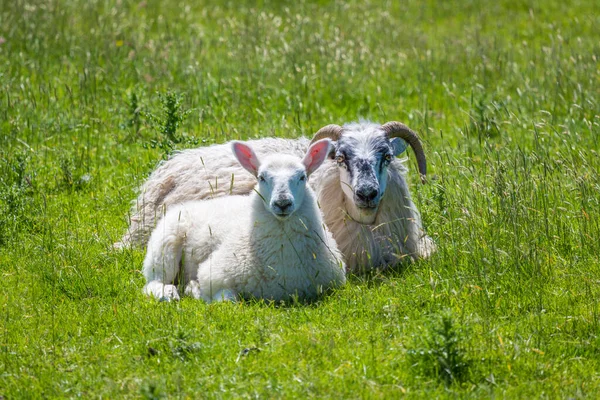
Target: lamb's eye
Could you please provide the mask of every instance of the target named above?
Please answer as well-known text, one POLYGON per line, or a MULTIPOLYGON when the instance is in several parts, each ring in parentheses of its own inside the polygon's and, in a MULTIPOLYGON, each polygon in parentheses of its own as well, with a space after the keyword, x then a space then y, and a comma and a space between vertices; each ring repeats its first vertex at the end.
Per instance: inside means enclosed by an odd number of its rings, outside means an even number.
POLYGON ((258 178, 260 182, 265 182, 265 179, 263 175, 259 175, 258 178))
POLYGON ((345 157, 343 155, 340 155, 336 156, 336 162, 339 164, 343 164, 345 160, 345 157))
POLYGON ((305 181, 306 179, 306 175, 303 175, 300 177, 300 181, 305 181))

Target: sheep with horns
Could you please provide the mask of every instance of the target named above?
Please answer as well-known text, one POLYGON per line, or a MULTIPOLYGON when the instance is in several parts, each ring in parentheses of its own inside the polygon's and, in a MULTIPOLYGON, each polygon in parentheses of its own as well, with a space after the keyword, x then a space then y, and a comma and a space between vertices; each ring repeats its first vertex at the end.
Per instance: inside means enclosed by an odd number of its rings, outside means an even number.
MULTIPOLYGON (((310 144, 326 137, 334 141, 330 157, 314 174, 310 183, 317 196, 324 220, 344 257, 349 272, 361 272, 385 268, 406 259, 428 258, 436 249, 434 242, 423 230, 420 214, 412 200, 405 176, 407 172, 404 160, 396 158, 410 145, 415 154, 421 179, 425 182, 427 167, 425 155, 418 135, 402 123, 392 121, 381 125, 365 121, 340 126, 333 124, 320 128, 311 141, 305 138, 294 139, 266 138, 248 141, 259 157, 274 153, 288 153, 300 157, 305 154, 310 144)), ((231 195, 248 194, 254 188, 255 178, 242 167, 231 153, 228 143, 181 151, 157 167, 142 186, 140 195, 132 207, 129 230, 115 247, 146 244, 149 236, 156 223, 171 206, 191 200, 199 200, 231 195)))

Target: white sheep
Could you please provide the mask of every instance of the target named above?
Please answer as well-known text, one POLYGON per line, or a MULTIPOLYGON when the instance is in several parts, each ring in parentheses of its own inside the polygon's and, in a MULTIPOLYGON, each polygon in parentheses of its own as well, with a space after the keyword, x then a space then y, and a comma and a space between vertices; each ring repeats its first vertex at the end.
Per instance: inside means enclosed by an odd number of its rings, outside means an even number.
MULTIPOLYGON (((328 137, 334 141, 333 159, 327 160, 311 179, 311 186, 315 190, 326 223, 344 256, 349 271, 355 272, 387 267, 403 259, 427 258, 437 249, 431 238, 424 233, 419 213, 411 198, 405 175, 407 171, 404 160, 395 158, 406 148, 406 141, 413 148, 422 178, 427 173, 424 153, 417 135, 402 123, 390 122, 383 125, 366 122, 341 125, 329 125, 319 130, 312 140, 328 137)), ((149 234, 164 210, 184 201, 250 193, 255 183, 254 177, 243 169, 225 144, 182 151, 158 167, 145 182, 137 201, 133 206, 129 230, 116 247, 146 243, 149 234)), ((249 141, 260 157, 273 152, 303 155, 311 142, 307 138, 293 139, 266 138, 249 141)))
POLYGON ((329 152, 330 140, 325 139, 312 144, 302 160, 290 155, 271 155, 260 161, 249 145, 234 141, 232 147, 236 160, 254 177, 255 191, 245 196, 231 196, 203 201, 192 201, 170 208, 155 228, 150 238, 142 272, 148 281, 143 292, 161 299, 180 299, 175 284, 176 280, 186 283, 185 293, 208 302, 223 299, 230 300, 249 297, 276 300, 288 300, 294 297, 311 300, 328 288, 343 285, 345 281, 345 265, 331 235, 325 228, 313 191, 306 184, 307 179, 322 163, 329 152))

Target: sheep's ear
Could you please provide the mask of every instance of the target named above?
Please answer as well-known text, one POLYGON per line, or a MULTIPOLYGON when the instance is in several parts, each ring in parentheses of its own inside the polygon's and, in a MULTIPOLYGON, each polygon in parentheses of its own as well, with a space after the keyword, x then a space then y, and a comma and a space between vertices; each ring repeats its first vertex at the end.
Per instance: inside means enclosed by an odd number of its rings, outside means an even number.
POLYGON ((312 174, 323 162, 327 156, 332 142, 328 139, 324 139, 316 142, 310 146, 303 160, 307 175, 312 174))
POLYGON ((255 176, 257 176, 260 163, 257 157, 252 148, 245 144, 241 142, 237 141, 232 141, 232 149, 235 156, 242 166, 251 173, 255 176))
POLYGON ((394 156, 397 156, 404 152, 408 146, 407 142, 401 138, 396 137, 391 140, 391 143, 393 151, 394 156))

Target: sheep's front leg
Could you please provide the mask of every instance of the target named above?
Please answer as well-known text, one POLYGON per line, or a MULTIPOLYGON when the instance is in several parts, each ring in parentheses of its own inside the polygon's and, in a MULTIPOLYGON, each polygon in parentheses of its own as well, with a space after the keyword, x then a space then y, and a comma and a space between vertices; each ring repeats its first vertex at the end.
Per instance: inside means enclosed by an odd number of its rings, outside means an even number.
POLYGON ((418 245, 418 254, 419 258, 426 259, 432 256, 436 251, 437 247, 434 241, 427 235, 423 235, 420 239, 418 245))
POLYGON ((143 273, 146 278, 147 282, 143 290, 145 294, 152 296, 162 301, 179 300, 180 298, 177 288, 173 284, 179 271, 179 267, 182 255, 183 239, 178 234, 170 234, 160 223, 153 233, 148 244, 147 254, 144 262, 143 273))
POLYGON ((165 284, 157 280, 147 282, 143 290, 146 295, 152 296, 161 301, 181 300, 179 295, 178 291, 175 285, 169 284, 165 284))
POLYGON ((195 280, 190 280, 186 286, 185 291, 185 295, 193 297, 195 299, 202 299, 201 290, 199 283, 195 280))

